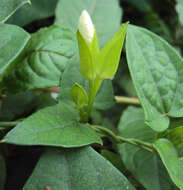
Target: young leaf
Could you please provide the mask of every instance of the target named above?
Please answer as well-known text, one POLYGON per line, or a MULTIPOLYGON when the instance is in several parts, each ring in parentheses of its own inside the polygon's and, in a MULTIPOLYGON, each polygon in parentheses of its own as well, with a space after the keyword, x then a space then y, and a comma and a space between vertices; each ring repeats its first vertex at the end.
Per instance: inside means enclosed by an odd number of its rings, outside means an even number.
MULTIPOLYGON (((136 146, 131 145, 127 143, 123 143, 118 145, 118 150, 120 154, 124 164, 129 171, 130 171, 137 181, 141 183, 145 189, 152 190, 173 190, 175 187, 171 181, 166 170, 161 161, 156 154, 150 152, 136 146)), ((151 143, 155 140, 157 133, 147 126, 144 122, 144 111, 140 108, 132 107, 128 107, 124 112, 121 117, 120 122, 118 128, 120 136, 128 138, 133 138, 137 139, 151 143)))
POLYGON ((100 47, 101 46, 102 48, 107 42, 115 33, 119 28, 120 27, 122 12, 121 8, 120 8, 118 0, 102 0, 98 1, 94 0, 64 0, 60 0, 57 6, 56 11, 56 23, 62 24, 60 25, 62 26, 66 26, 72 28, 74 32, 76 32, 78 28, 78 21, 82 11, 85 9, 88 11, 91 16, 93 22, 96 27, 96 30, 98 34, 100 47), (101 8, 102 6, 102 10, 101 12, 101 8))
POLYGON ((167 169, 170 176, 172 180, 180 189, 181 190, 183 190, 183 170, 183 164, 181 160, 178 157, 176 150, 170 141, 166 139, 158 139, 154 144, 154 146, 159 154, 166 168, 167 169))
POLYGON ((62 102, 54 106, 48 107, 41 110, 35 113, 29 117, 19 124, 8 133, 4 138, 5 142, 14 144, 25 145, 42 145, 49 146, 70 147, 79 147, 93 143, 98 143, 103 144, 98 134, 86 124, 81 124, 78 122, 79 118, 78 112, 67 102, 62 102))
POLYGON ((82 108, 88 104, 88 96, 86 92, 82 86, 76 83, 76 84, 72 86, 71 91, 71 96, 73 100, 76 104, 79 109, 82 108))
POLYGON ((183 93, 182 85, 183 79, 182 80, 183 70, 183 60, 175 50, 165 41, 161 38, 149 31, 145 29, 131 25, 128 27, 126 45, 128 65, 130 70, 131 74, 137 93, 142 105, 145 112, 145 119, 147 124, 153 129, 157 131, 163 131, 168 128, 169 124, 169 120, 168 116, 175 117, 183 117, 183 101, 182 103, 183 93))
MULTIPOLYGON (((80 71, 79 58, 76 56, 74 56, 70 61, 65 70, 62 77, 61 84, 61 89, 60 93, 59 98, 61 101, 67 100, 71 101, 70 91, 72 87, 75 83, 77 83, 81 85, 86 89, 87 89, 88 81, 83 78, 80 71)), ((112 106, 113 106, 115 102, 113 89, 111 80, 104 80, 104 81, 95 100, 94 105, 95 108, 103 110, 108 109, 112 106)))
POLYGON ((4 81, 4 85, 8 88, 8 91, 13 92, 17 92, 37 88, 44 88, 56 86, 59 86, 61 77, 64 70, 70 58, 76 53, 77 45, 76 38, 75 34, 68 29, 59 26, 53 25, 48 28, 44 28, 32 35, 31 39, 26 47, 19 57, 15 60, 16 66, 11 73, 5 77, 4 81))
POLYGON ((43 189, 47 186, 54 190, 105 190, 109 189, 114 190, 136 190, 121 173, 117 169, 113 167, 111 163, 105 160, 103 157, 90 147, 83 147, 85 148, 71 149, 51 149, 46 151, 41 157, 38 163, 31 176, 28 180, 24 187, 24 190, 38 190, 43 189))
POLYGON ((0 13, 0 24, 1 22, 3 23, 7 21, 16 11, 17 10, 25 4, 28 3, 30 4, 32 2, 29 0, 12 0, 14 1, 10 0, 1 0, 0 13))
POLYGON ((16 26, 5 24, 0 24, 0 47, 0 80, 2 80, 3 76, 8 73, 7 72, 8 68, 12 67, 13 63, 14 65, 13 61, 21 52, 27 43, 30 38, 30 35, 22 29, 16 26))
POLYGON ((96 68, 96 72, 99 78, 104 79, 109 79, 113 78, 117 70, 119 64, 121 52, 122 51, 123 43, 125 38, 128 25, 128 23, 124 23, 126 24, 122 24, 121 28, 118 31, 108 42, 101 51, 97 60, 98 61, 94 63, 94 68, 96 68))

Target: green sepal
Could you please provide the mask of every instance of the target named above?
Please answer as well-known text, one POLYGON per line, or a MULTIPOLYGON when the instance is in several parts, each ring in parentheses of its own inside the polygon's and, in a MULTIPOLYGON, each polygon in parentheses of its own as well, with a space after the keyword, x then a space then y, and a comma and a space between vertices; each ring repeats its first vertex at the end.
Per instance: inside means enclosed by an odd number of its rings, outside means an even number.
POLYGON ((72 86, 71 91, 71 97, 73 101, 74 101, 77 106, 78 109, 80 109, 84 107, 88 104, 88 96, 86 92, 82 86, 76 83, 72 86))
POLYGON ((122 25, 118 31, 108 42, 101 51, 99 56, 94 66, 96 69, 97 77, 103 79, 109 79, 113 78, 116 72, 118 67, 123 44, 127 30, 128 24, 128 22, 127 22, 123 24, 122 25))
POLYGON ((95 68, 94 67, 94 63, 95 63, 99 53, 99 47, 97 35, 96 30, 95 30, 92 42, 91 44, 86 41, 78 30, 77 35, 78 43, 80 58, 80 67, 82 75, 89 80, 94 80, 96 76, 95 68))

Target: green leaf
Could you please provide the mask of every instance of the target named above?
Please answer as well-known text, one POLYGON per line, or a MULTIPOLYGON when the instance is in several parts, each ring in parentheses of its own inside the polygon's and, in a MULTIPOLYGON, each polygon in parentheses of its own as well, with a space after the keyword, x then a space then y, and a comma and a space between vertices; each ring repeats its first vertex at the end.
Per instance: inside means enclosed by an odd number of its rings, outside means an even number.
POLYGON ((145 119, 147 124, 153 129, 160 132, 168 128, 169 124, 169 116, 174 117, 183 117, 183 104, 182 100, 183 96, 183 90, 181 86, 183 81, 182 77, 183 73, 183 66, 182 68, 183 61, 177 52, 165 41, 161 38, 149 31, 145 29, 139 27, 133 26, 128 27, 126 47, 128 64, 135 87, 143 108, 145 112, 145 119))
POLYGON ((167 169, 170 176, 172 180, 177 186, 178 187, 182 190, 183 190, 183 162, 178 158, 176 150, 170 141, 166 139, 158 139, 154 144, 154 146, 158 152, 166 168, 167 169))
POLYGON ((29 0, 1 0, 0 13, 0 24, 1 22, 3 23, 7 21, 16 11, 17 10, 25 4, 28 3, 30 4, 32 2, 29 0))
MULTIPOLYGON (((78 56, 74 56, 70 61, 65 70, 62 77, 61 83, 61 87, 60 94, 59 96, 61 101, 69 100, 71 101, 70 91, 72 87, 75 83, 77 83, 81 85, 87 90, 88 90, 88 81, 83 78, 80 71, 79 58, 78 56)), ((95 99, 94 106, 95 108, 103 110, 108 109, 112 106, 113 106, 115 102, 113 89, 111 80, 105 80, 102 85, 96 98, 95 99)))
POLYGON ((76 84, 73 85, 71 89, 71 96, 73 100, 76 104, 79 109, 86 106, 88 103, 88 96, 86 92, 81 85, 80 85, 76 83, 76 84))
POLYGON ((26 47, 19 57, 15 60, 16 66, 11 73, 5 77, 4 83, 7 87, 10 92, 14 92, 27 90, 37 88, 44 88, 48 87, 59 86, 61 77, 66 65, 67 65, 69 60, 76 52, 77 47, 76 38, 75 34, 69 30, 59 26, 54 25, 50 27, 42 29, 36 33, 32 35, 31 39, 26 47))
POLYGON ((23 145, 47 145, 51 146, 70 147, 78 147, 86 145, 93 143, 98 143, 103 144, 98 134, 86 124, 81 124, 78 122, 79 118, 78 112, 68 103, 61 102, 61 103, 51 107, 45 108, 35 113, 29 117, 19 124, 6 135, 4 139, 8 143, 23 145))
POLYGON ((97 60, 95 64, 94 62, 94 68, 96 68, 96 71, 99 78, 104 79, 108 79, 113 78, 117 70, 119 63, 122 49, 124 40, 125 38, 128 25, 128 23, 124 23, 126 24, 122 24, 121 28, 118 31, 107 43, 101 51, 97 60))
POLYGON ((0 178, 0 190, 4 190, 5 181, 6 175, 6 171, 5 162, 2 156, 0 154, 0 169, 1 173, 0 178))
MULTIPOLYGON (((144 189, 153 190, 173 190, 174 186, 171 181, 166 170, 163 165, 161 161, 156 154, 142 149, 136 146, 131 145, 127 143, 123 143, 118 145, 118 150, 120 154, 124 164, 126 167, 132 174, 135 178, 137 180, 146 188, 144 189)), ((133 138, 137 139, 151 143, 155 140, 157 133, 155 132, 144 123, 144 111, 140 108, 136 108, 131 106, 126 109, 121 117, 118 127, 119 132, 118 135, 128 138, 133 138)))
POLYGON ((24 6, 19 9, 8 21, 8 23, 14 24, 20 26, 24 26, 32 22, 33 21, 46 18, 54 15, 55 10, 58 0, 31 0, 31 6, 24 6), (22 16, 22 15, 26 15, 27 16, 22 16))
POLYGON ((25 46, 30 38, 29 34, 22 29, 16 26, 4 24, 0 24, 0 47, 0 79, 1 81, 4 75, 11 66, 12 68, 13 62, 13 60, 18 56, 25 46))
POLYGON ((114 190, 136 190, 121 173, 116 169, 107 161, 95 151, 89 147, 84 148, 74 149, 51 149, 44 153, 41 157, 38 163, 31 176, 25 185, 23 190, 38 190, 43 189, 48 186, 55 190, 105 190, 109 189, 114 190))
POLYGON ((56 11, 56 22, 60 24, 71 28, 76 32, 78 27, 79 16, 80 16, 82 11, 85 9, 88 11, 91 16, 93 22, 96 27, 96 29, 99 39, 99 43, 102 48, 107 42, 115 33, 118 29, 119 29, 121 20, 122 12, 121 8, 119 7, 118 0, 99 0, 101 1, 93 0, 76 0, 78 1, 72 0, 60 0, 57 6, 56 11))
POLYGON ((180 23, 183 25, 183 4, 182 0, 176 0, 177 2, 176 6, 176 10, 178 14, 180 23))

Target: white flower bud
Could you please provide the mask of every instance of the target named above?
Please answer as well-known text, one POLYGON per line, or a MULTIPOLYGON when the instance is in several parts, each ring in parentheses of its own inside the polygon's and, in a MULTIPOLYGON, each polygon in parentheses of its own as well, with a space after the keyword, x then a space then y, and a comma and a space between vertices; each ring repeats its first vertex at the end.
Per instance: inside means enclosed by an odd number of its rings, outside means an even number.
POLYGON ((80 17, 79 22, 78 28, 80 33, 87 42, 91 43, 93 39, 95 28, 94 30, 94 26, 92 22, 91 18, 89 14, 86 10, 83 10, 80 17))

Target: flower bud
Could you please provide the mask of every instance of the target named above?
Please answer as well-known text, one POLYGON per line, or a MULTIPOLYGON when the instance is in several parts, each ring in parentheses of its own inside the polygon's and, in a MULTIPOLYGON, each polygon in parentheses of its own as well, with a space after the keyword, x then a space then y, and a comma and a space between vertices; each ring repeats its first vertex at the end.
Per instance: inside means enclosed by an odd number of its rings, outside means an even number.
POLYGON ((88 12, 85 10, 83 10, 79 19, 79 23, 78 28, 80 33, 83 37, 88 43, 92 43, 92 42, 94 35, 95 29, 90 16, 88 12))

